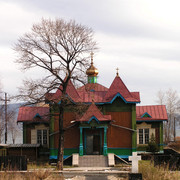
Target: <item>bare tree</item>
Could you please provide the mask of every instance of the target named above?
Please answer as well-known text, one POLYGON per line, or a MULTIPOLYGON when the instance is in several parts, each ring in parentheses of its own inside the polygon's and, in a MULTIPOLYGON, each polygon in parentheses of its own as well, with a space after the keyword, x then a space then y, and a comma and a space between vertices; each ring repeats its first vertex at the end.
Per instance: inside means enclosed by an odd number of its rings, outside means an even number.
POLYGON ((157 98, 156 102, 160 105, 164 105, 165 103, 165 92, 164 92, 161 90, 160 89, 157 93, 157 98))
POLYGON ((31 103, 35 103, 44 101, 45 94, 55 89, 59 89, 61 92, 61 103, 57 104, 55 100, 51 99, 52 102, 58 106, 59 110, 59 136, 58 157, 58 161, 57 165, 59 169, 63 170, 63 160, 64 140, 63 117, 64 111, 64 107, 66 103, 66 91, 69 80, 76 80, 84 83, 85 71, 87 69, 89 57, 90 52, 96 50, 96 43, 93 39, 93 31, 89 28, 76 23, 75 21, 71 21, 67 22, 61 19, 51 20, 42 19, 41 23, 34 24, 32 27, 31 32, 27 33, 22 37, 18 41, 14 49, 19 55, 16 61, 18 63, 21 65, 23 70, 28 70, 34 68, 41 70, 45 70, 45 76, 43 73, 43 77, 34 80, 30 79, 24 81, 24 85, 20 89, 20 98, 31 103))
POLYGON ((177 91, 174 90, 170 88, 165 92, 164 92, 160 90, 157 94, 157 100, 156 102, 161 105, 163 104, 167 106, 166 107, 168 115, 168 122, 165 122, 164 124, 164 128, 165 142, 167 143, 171 140, 174 135, 175 127, 175 123, 174 123, 176 115, 177 115, 180 105, 180 100, 178 96, 177 91))
POLYGON ((9 100, 2 97, 1 96, 0 113, 0 130, 1 142, 3 142, 7 143, 7 141, 12 142, 14 143, 17 136, 19 134, 20 128, 17 124, 16 121, 16 114, 17 116, 16 109, 13 107, 16 105, 12 104, 8 104, 7 101, 9 100), (7 129, 7 133, 6 131, 7 129))
POLYGON ((15 143, 15 141, 19 133, 20 129, 21 128, 17 125, 16 120, 17 116, 16 118, 16 113, 15 109, 9 109, 7 115, 7 124, 8 134, 10 138, 11 136, 11 140, 14 145, 15 143))

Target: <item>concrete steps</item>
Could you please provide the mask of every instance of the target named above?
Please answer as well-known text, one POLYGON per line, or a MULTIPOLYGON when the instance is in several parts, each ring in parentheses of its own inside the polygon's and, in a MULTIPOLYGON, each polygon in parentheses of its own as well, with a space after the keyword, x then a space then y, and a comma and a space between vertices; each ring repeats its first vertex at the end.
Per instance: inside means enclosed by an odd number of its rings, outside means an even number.
POLYGON ((79 156, 79 167, 108 167, 108 160, 107 156, 99 155, 85 155, 83 156, 79 156))

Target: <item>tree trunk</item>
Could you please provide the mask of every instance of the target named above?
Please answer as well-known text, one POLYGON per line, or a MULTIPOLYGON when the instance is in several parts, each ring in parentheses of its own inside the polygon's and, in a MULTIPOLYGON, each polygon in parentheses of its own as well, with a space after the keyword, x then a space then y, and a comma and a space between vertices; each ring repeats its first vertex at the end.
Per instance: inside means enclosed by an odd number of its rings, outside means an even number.
POLYGON ((64 147, 64 136, 63 123, 63 119, 64 111, 63 100, 61 100, 61 103, 59 105, 59 136, 58 151, 57 163, 57 167, 59 170, 63 170, 63 163, 64 147))

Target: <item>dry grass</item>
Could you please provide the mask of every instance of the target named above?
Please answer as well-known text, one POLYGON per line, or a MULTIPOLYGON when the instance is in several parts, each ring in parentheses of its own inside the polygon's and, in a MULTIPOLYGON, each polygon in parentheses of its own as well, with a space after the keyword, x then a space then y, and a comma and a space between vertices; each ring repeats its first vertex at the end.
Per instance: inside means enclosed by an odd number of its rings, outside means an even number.
POLYGON ((180 172, 176 171, 169 171, 169 170, 162 167, 154 167, 154 165, 149 162, 151 161, 141 161, 139 164, 139 172, 142 173, 143 179, 144 180, 179 180, 180 178, 180 172))
POLYGON ((56 179, 60 180, 64 180, 64 177, 59 174, 53 173, 54 172, 47 170, 43 170, 39 169, 37 170, 36 170, 29 172, 0 172, 0 180, 58 180, 56 179))

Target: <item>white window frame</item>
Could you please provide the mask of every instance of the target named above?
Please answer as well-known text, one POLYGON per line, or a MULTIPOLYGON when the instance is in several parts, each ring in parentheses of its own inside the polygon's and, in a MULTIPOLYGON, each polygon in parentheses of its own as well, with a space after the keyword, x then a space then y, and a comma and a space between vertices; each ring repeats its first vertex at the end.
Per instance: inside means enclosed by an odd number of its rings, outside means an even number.
POLYGON ((150 129, 148 128, 139 128, 138 130, 139 138, 138 136, 139 140, 139 144, 141 145, 144 144, 148 144, 149 142, 150 133, 150 129), (141 131, 143 132, 140 132, 141 131))
POLYGON ((36 133, 37 131, 37 143, 37 144, 46 145, 48 145, 48 130, 46 129, 37 129, 36 133), (40 132, 40 137, 38 134, 38 132, 40 132), (47 131, 46 132, 46 133, 43 132, 47 131), (39 139, 38 140, 39 137, 41 138, 39 139))

